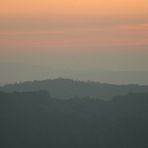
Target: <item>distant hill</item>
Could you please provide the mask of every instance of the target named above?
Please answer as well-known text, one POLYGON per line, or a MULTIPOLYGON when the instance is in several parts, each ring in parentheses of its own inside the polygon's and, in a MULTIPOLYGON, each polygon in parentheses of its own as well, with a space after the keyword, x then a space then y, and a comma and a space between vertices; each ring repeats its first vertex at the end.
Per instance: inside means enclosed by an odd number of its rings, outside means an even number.
POLYGON ((31 81, 20 83, 7 85, 0 87, 0 91, 11 92, 17 91, 20 92, 32 91, 45 90, 50 92, 51 96, 56 97, 54 98, 67 99, 72 98, 76 96, 81 97, 81 98, 89 96, 90 97, 97 98, 101 99, 108 100, 112 99, 112 97, 122 95, 126 95, 126 94, 131 92, 136 93, 144 92, 148 92, 148 86, 143 86, 134 84, 124 85, 116 85, 104 83, 95 82, 87 81, 76 81, 69 79, 57 78, 59 79, 51 79, 40 81, 31 81))
POLYGON ((148 148, 147 136, 148 138, 148 93, 132 93, 122 96, 115 97, 112 101, 105 101, 97 99, 83 98, 75 98, 67 100, 55 99, 50 96, 47 91, 41 91, 37 92, 18 92, 8 93, 0 92, 0 148, 8 148, 12 147, 19 148, 57 148, 61 147, 68 148, 111 148, 148 148))

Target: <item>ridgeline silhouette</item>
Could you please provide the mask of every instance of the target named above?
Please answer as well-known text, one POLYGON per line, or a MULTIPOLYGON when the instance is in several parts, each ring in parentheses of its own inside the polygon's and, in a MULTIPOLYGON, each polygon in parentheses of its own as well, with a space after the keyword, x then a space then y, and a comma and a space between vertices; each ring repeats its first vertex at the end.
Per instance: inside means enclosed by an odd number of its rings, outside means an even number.
POLYGON ((48 80, 38 81, 19 83, 8 85, 6 85, 2 87, 0 87, 0 91, 11 92, 15 91, 19 92, 32 91, 44 90, 49 91, 52 96, 61 99, 67 99, 72 98, 75 96, 82 98, 85 97, 90 97, 102 99, 106 100, 110 100, 113 98, 112 97, 120 95, 125 95, 130 92, 137 93, 143 92, 147 92, 148 90, 148 86, 143 86, 134 84, 124 85, 116 85, 103 83, 95 82, 87 81, 89 82, 79 81, 75 81, 70 79, 66 79, 58 78, 60 79, 55 79, 51 80, 51 79, 48 80))

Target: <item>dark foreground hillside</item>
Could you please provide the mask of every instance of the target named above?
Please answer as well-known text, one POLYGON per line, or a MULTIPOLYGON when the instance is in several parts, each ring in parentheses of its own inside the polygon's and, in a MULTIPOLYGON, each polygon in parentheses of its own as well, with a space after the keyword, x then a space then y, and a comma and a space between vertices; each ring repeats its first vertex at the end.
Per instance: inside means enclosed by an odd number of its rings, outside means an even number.
POLYGON ((0 147, 3 148, 148 148, 148 94, 141 93, 135 94, 131 93, 125 96, 116 97, 111 101, 105 101, 96 99, 82 98, 84 99, 76 98, 67 100, 63 100, 51 98, 49 94, 43 91, 37 92, 15 93, 6 93, 0 92, 0 147))

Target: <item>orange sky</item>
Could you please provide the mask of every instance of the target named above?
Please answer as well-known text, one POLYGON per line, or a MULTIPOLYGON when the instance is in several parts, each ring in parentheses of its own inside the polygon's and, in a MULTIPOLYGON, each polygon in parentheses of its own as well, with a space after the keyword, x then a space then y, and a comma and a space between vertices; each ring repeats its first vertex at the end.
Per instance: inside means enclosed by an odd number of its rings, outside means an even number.
MULTIPOLYGON (((82 71, 85 69, 100 69, 123 70, 148 70, 148 0, 0 0, 0 63, 26 63, 49 67, 50 68, 60 69, 59 72, 63 69, 79 69, 82 71)), ((62 76, 56 71, 57 75, 55 76, 62 76)))
POLYGON ((0 16, 2 17, 6 16, 8 17, 25 16, 29 15, 30 16, 38 16, 59 17, 93 17, 91 16, 98 17, 105 17, 103 16, 110 17, 135 17, 139 16, 146 17, 148 13, 148 1, 146 0, 3 0, 1 1, 0 2, 0 16))
POLYGON ((26 45, 26 48, 44 48, 50 51, 55 47, 60 51, 69 50, 73 50, 69 48, 73 48, 76 50, 88 48, 92 49, 96 47, 98 51, 102 47, 110 47, 111 50, 115 46, 129 46, 129 47, 138 45, 144 46, 148 45, 148 0, 0 0, 0 36, 1 34, 0 43, 0 51, 12 48, 15 49, 24 50, 24 45, 26 45))

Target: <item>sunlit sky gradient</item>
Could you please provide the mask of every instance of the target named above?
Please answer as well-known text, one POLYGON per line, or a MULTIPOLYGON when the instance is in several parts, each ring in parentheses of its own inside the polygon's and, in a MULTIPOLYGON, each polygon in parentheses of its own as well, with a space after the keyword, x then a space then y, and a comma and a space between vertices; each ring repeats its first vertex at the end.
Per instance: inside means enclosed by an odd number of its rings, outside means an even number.
POLYGON ((118 17, 124 16, 132 17, 130 16, 137 17, 134 15, 143 15, 147 16, 147 10, 148 4, 147 0, 109 0, 111 1, 103 0, 75 0, 60 0, 62 1, 56 0, 30 0, 4 0, 6 1, 1 1, 1 8, 0 13, 1 11, 1 16, 27 16, 25 15, 34 16, 42 16, 54 18, 61 16, 62 17, 105 17, 103 16, 112 17, 118 17))
POLYGON ((148 70, 148 0, 0 0, 0 63, 22 63, 38 65, 56 69, 63 69, 98 70, 117 70, 121 71, 130 70, 148 70))

